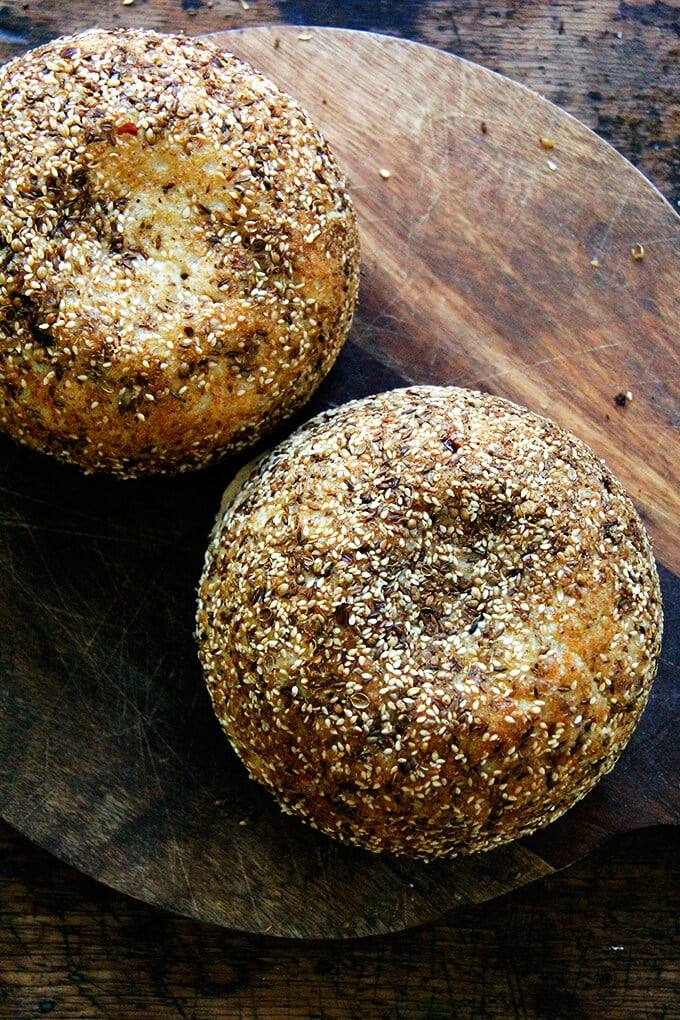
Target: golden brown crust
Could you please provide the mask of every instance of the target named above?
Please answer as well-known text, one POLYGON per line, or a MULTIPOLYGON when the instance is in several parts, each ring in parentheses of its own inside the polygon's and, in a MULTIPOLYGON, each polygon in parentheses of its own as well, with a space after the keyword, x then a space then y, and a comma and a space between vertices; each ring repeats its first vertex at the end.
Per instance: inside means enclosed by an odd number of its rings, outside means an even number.
POLYGON ((655 674, 662 622, 658 580, 647 534, 621 485, 583 443, 545 419, 498 398, 453 388, 413 387, 354 402, 315 419, 270 453, 218 518, 200 586, 198 620, 200 654, 216 714, 251 774, 270 788, 283 807, 333 836, 369 848, 425 858, 491 848, 549 823, 585 794, 614 763, 637 723, 655 674))
POLYGON ((146 31, 92 31, 35 49, 0 70, 0 424, 17 439, 91 469, 104 469, 125 475, 198 467, 222 452, 246 446, 305 401, 335 360, 350 324, 358 287, 358 242, 355 218, 342 176, 326 144, 299 106, 246 64, 202 41, 146 31))

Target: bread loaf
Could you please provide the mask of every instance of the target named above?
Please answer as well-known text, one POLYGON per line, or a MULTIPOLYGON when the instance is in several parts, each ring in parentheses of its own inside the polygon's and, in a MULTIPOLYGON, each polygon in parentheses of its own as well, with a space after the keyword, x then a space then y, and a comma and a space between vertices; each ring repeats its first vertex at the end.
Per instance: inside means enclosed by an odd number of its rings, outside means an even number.
POLYGON ((215 525, 199 590, 198 633, 200 655, 217 717, 253 777, 268 786, 282 807, 336 838, 375 851, 429 858, 488 849, 543 827, 584 796, 615 763, 642 713, 656 669, 662 624, 659 584, 648 537, 630 500, 612 473, 580 440, 544 418, 496 397, 453 388, 413 387, 347 404, 315 418, 270 453, 228 498, 215 525))
POLYGON ((342 174, 324 140, 298 105, 245 63, 201 40, 138 30, 93 30, 41 46, 0 68, 0 426, 20 441, 89 469, 127 475, 192 469, 252 442, 302 405, 335 361, 349 328, 357 296, 359 251, 355 217, 342 174))

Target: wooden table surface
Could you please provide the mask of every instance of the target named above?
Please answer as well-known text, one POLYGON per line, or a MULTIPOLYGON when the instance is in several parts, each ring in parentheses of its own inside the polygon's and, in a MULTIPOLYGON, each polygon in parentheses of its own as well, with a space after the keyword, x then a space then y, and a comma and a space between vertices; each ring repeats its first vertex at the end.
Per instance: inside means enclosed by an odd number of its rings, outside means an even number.
MULTIPOLYGON (((109 890, 60 863, 0 821, 0 1017, 213 1018, 432 1018, 608 1018, 680 1018, 680 828, 655 828, 617 839, 566 871, 494 902, 457 912, 438 923, 397 935, 356 941, 313 943, 236 934, 168 915, 109 890)), ((423 0, 333 3, 277 0, 100 0, 96 6, 88 0, 9 0, 0 7, 0 59, 6 59, 55 36, 91 26, 142 26, 197 34, 266 23, 318 24, 378 31, 407 37, 467 57, 532 87, 588 124, 641 169, 677 209, 680 202, 679 106, 680 8, 672 3, 598 0, 541 3, 423 0)))

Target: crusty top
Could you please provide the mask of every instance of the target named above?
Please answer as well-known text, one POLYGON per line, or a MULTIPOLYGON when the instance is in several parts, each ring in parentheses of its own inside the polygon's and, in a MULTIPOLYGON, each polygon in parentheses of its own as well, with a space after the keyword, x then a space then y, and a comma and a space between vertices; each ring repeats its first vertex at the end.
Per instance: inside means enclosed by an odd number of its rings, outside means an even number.
POLYGON ((549 421, 496 397, 452 388, 415 387, 357 401, 317 417, 272 452, 224 507, 216 523, 200 588, 198 618, 200 654, 218 718, 252 775, 270 788, 283 806, 343 841, 412 856, 432 857, 489 848, 545 825, 582 797, 613 764, 635 727, 655 673, 662 627, 658 580, 648 538, 622 486, 584 444, 549 421))
POLYGON ((125 474, 196 467, 223 450, 244 446, 303 402, 333 363, 349 327, 358 290, 358 241, 355 219, 343 178, 325 142, 298 104, 245 64, 204 41, 148 32, 94 30, 37 48, 0 69, 0 424, 17 438, 92 469, 101 468, 125 474))

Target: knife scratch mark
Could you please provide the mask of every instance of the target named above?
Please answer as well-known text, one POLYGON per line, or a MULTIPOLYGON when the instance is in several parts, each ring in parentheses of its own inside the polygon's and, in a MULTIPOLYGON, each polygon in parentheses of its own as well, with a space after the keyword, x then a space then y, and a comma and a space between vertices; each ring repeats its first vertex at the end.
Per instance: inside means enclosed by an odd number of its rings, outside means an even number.
MULTIPOLYGON (((200 916, 200 912, 198 906, 189 874, 187 870, 182 850, 170 822, 172 843, 188 895, 192 910, 195 916, 200 916)), ((169 819, 169 812, 167 812, 168 817, 169 819)))
POLYGON ((460 95, 457 112, 459 117, 465 117, 467 109, 468 89, 468 73, 466 64, 461 64, 461 72, 459 76, 460 88, 460 95))
POLYGON ((292 848, 292 843, 287 838, 285 831, 280 834, 282 834, 288 846, 289 856, 293 871, 294 871, 297 884, 300 889, 304 889, 306 884, 298 865, 297 857, 292 848))
POLYGON ((674 233, 676 234, 656 237, 648 237, 643 235, 640 240, 643 242, 645 249, 656 244, 680 243, 680 233, 674 233))
POLYGON ((605 349, 609 349, 621 346, 621 340, 612 342, 599 344, 584 349, 580 349, 569 354, 556 355, 542 359, 528 364, 528 367, 537 367, 552 363, 570 360, 576 357, 585 357, 605 349))
POLYGON ((240 847, 235 840, 233 846, 239 865, 245 888, 256 920, 261 930, 264 926, 264 919, 259 905, 254 896, 247 870, 240 847))
MULTIPOLYGON (((183 852, 175 830, 170 808, 166 807, 163 812, 169 835, 170 846, 172 853, 168 855, 172 870, 173 877, 177 877, 177 866, 179 866, 180 880, 185 886, 192 909, 197 916, 199 912, 189 874, 185 864, 183 852)), ((161 801, 167 800, 167 792, 164 787, 157 769, 154 755, 148 739, 148 735, 143 725, 140 729, 141 741, 151 767, 151 773, 157 789, 161 801)))
POLYGON ((464 384, 474 386, 483 383, 488 384, 491 380, 495 381, 517 372, 527 373, 533 369, 550 364, 565 362, 578 358, 583 358, 602 350, 621 346, 621 341, 599 344, 589 348, 576 350, 570 353, 558 354, 531 362, 524 362, 490 374, 486 374, 464 384))
POLYGON ((593 251, 594 256, 597 257, 604 255, 607 250, 608 241, 615 227, 622 217, 631 195, 638 183, 635 179, 630 179, 625 191, 621 196, 603 234, 598 243, 594 246, 593 251))
POLYGON ((509 220, 504 225, 505 237, 509 235, 519 217, 523 215, 527 205, 534 194, 535 180, 531 177, 528 181, 523 193, 515 205, 509 220))
POLYGON ((8 515, 0 518, 0 527, 17 531, 23 530, 41 535, 64 536, 84 540, 92 540, 112 542, 129 546, 137 546, 147 550, 150 541, 154 541, 159 537, 155 532, 139 533, 134 535, 114 534, 105 532, 80 530, 73 528, 51 525, 45 522, 31 522, 8 515))
POLYGON ((49 807, 52 796, 56 793, 60 793, 60 787, 57 785, 51 789, 37 800, 24 815, 17 819, 15 824, 19 829, 23 830, 26 824, 30 819, 44 808, 49 807))

